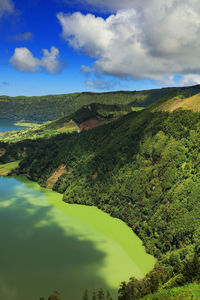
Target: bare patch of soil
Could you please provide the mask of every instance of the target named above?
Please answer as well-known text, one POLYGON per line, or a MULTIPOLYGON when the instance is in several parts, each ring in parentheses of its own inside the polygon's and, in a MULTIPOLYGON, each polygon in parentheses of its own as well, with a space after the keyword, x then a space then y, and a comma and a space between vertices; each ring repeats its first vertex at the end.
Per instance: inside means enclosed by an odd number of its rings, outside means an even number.
POLYGON ((98 175, 97 171, 93 174, 92 178, 95 180, 96 179, 98 175))
POLYGON ((0 149, 0 157, 2 157, 6 152, 6 150, 4 149, 0 149))
POLYGON ((48 181, 48 183, 46 187, 50 189, 52 189, 55 183, 56 183, 60 176, 66 172, 66 166, 64 165, 60 165, 58 169, 54 171, 54 173, 49 177, 47 183, 48 181))
POLYGON ((100 121, 98 120, 88 120, 86 121, 82 123, 81 122, 80 129, 83 130, 88 130, 96 127, 104 123, 106 121, 102 120, 100 121))

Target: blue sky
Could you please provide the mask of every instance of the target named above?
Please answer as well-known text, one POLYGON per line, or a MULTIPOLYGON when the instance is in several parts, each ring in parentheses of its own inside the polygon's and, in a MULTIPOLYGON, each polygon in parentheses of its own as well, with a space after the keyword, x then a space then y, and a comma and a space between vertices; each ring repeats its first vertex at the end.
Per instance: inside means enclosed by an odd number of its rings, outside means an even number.
POLYGON ((200 83, 200 62, 199 58, 200 48, 199 36, 200 28, 200 5, 198 0, 170 0, 167 5, 165 0, 126 0, 122 1, 116 0, 105 1, 99 0, 0 0, 0 94, 13 96, 20 95, 33 95, 56 94, 85 91, 135 90, 177 85, 190 85, 200 83))

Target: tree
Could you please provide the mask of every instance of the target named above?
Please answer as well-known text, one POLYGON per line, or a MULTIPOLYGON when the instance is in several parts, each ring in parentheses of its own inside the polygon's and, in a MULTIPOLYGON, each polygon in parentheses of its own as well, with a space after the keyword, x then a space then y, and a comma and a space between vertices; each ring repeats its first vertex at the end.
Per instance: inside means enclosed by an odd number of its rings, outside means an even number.
POLYGON ((59 293, 56 291, 54 291, 48 298, 48 300, 61 300, 59 296, 59 293))
POLYGON ((113 300, 109 292, 110 291, 107 291, 106 296, 106 300, 113 300))
POLYGON ((120 286, 120 287, 118 291, 118 300, 128 300, 128 298, 127 287, 126 282, 123 281, 120 286))
POLYGON ((104 292, 102 288, 100 288, 97 294, 97 299, 100 300, 104 300, 105 299, 104 294, 104 292))
POLYGON ((89 298, 88 297, 88 293, 87 289, 86 289, 83 295, 82 299, 84 300, 88 300, 89 298))

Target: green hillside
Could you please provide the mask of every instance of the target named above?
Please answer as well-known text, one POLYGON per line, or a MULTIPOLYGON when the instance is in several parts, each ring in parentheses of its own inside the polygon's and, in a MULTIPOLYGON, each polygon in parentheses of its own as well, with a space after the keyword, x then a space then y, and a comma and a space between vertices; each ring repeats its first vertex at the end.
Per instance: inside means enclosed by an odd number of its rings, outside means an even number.
MULTIPOLYGON (((126 222, 143 241, 147 251, 152 254, 158 259, 158 263, 155 267, 143 280, 139 281, 133 278, 127 283, 122 283, 119 290, 119 300, 126 300, 139 299, 146 295, 169 288, 200 281, 200 249, 199 245, 200 237, 200 200, 199 196, 200 184, 200 113, 190 110, 155 111, 155 104, 149 108, 138 112, 131 112, 105 124, 87 131, 69 134, 64 133, 46 138, 37 138, 33 140, 27 138, 15 143, 0 142, 0 162, 5 163, 12 161, 21 160, 19 167, 11 174, 26 174, 29 178, 38 182, 43 186, 47 187, 51 184, 53 189, 63 194, 63 200, 70 203, 76 203, 96 206, 115 217, 119 218, 126 222), (62 171, 53 183, 49 180, 62 169, 62 171)), ((77 122, 82 123, 90 110, 93 119, 93 108, 80 109, 79 114, 74 113, 77 122)), ((162 104, 175 96, 171 94, 158 102, 157 107, 162 104)), ((59 126, 65 118, 51 123, 47 126, 59 126)))
POLYGON ((180 88, 167 88, 143 91, 123 91, 104 93, 92 93, 88 92, 59 95, 52 95, 32 97, 26 97, 22 96, 16 97, 0 96, 0 118, 21 120, 44 121, 54 120, 74 112, 81 108, 82 106, 92 104, 90 103, 113 104, 119 104, 128 105, 135 107, 145 107, 163 98, 170 98, 172 94, 176 95, 184 93, 187 96, 191 96, 197 93, 200 93, 200 87, 198 84, 197 86, 180 88))
POLYGON ((193 299, 196 300, 200 299, 200 285, 196 284, 192 284, 181 287, 180 287, 167 290, 163 290, 152 295, 145 296, 142 300, 176 300, 180 299, 185 300, 189 300, 193 299))
POLYGON ((166 111, 171 112, 177 109, 191 110, 195 112, 200 112, 200 94, 195 94, 194 96, 190 97, 185 97, 182 95, 176 96, 169 100, 164 102, 155 109, 154 111, 166 111))
POLYGON ((81 108, 75 112, 64 117, 56 120, 47 122, 41 125, 37 124, 35 127, 22 130, 18 131, 14 130, 15 131, 4 132, 0 134, 0 141, 9 142, 15 142, 27 139, 49 138, 63 133, 68 134, 74 132, 79 132, 83 130, 87 130, 98 126, 111 121, 134 110, 134 109, 127 105, 110 105, 95 103, 90 104, 81 108))

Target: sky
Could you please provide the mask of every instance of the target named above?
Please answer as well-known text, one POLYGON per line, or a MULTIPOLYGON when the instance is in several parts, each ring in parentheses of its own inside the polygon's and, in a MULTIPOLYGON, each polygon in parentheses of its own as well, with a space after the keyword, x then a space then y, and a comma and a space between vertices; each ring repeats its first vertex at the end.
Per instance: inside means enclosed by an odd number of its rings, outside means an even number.
POLYGON ((0 95, 8 95, 13 96, 24 95, 29 96, 33 95, 60 94, 87 91, 101 92, 116 90, 138 90, 174 86, 186 86, 200 83, 200 0, 74 0, 0 0, 0 95))

